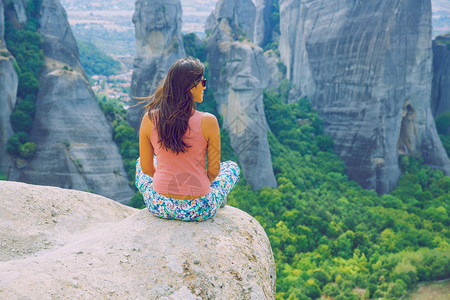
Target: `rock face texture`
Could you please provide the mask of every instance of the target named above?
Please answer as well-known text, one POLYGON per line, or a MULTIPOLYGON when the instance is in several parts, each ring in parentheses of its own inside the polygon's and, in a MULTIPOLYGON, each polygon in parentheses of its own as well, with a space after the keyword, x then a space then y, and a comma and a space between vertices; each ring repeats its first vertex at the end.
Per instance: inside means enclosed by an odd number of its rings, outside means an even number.
POLYGON ((349 178, 358 181, 363 187, 374 189, 379 193, 387 193, 394 188, 400 175, 398 160, 399 154, 420 152, 425 162, 435 168, 443 169, 446 174, 450 174, 450 164, 436 132, 430 106, 432 72, 431 67, 431 1, 397 0, 393 1, 379 0, 367 2, 359 1, 340 1, 280 0, 280 56, 287 67, 287 76, 296 86, 300 95, 307 96, 318 110, 324 122, 325 129, 333 138, 336 144, 336 150, 345 161, 348 169, 349 178))
POLYGON ((216 24, 212 35, 208 40, 208 50, 211 76, 210 83, 218 108, 219 113, 224 116, 224 126, 230 135, 231 145, 238 156, 243 168, 243 173, 249 183, 255 190, 265 186, 276 187, 276 182, 272 167, 270 152, 267 137, 268 126, 265 118, 263 100, 263 91, 268 85, 270 78, 269 68, 266 63, 262 49, 253 43, 236 41, 240 34, 238 24, 243 24, 241 30, 247 31, 255 21, 246 24, 240 20, 252 19, 249 17, 257 14, 252 1, 218 1, 215 12, 216 24), (249 7, 242 7, 247 3, 249 7))
POLYGON ((228 206, 220 210, 214 219, 199 223, 191 223, 164 220, 154 217, 146 210, 138 211, 97 195, 52 187, 33 186, 12 182, 0 182, 0 204, 3 208, 0 212, 0 299, 28 298, 47 299, 64 296, 69 298, 156 299, 275 299, 275 264, 267 236, 256 220, 238 209, 228 206))
MULTIPOLYGON (((14 10, 15 17, 19 23, 24 24, 27 20, 26 14, 25 10, 26 0, 12 0, 11 2, 12 2, 14 10)), ((9 2, 10 2, 10 1, 6 1, 9 2)))
MULTIPOLYGON (((170 67, 176 60, 185 56, 184 46, 181 33, 182 23, 182 10, 180 0, 137 0, 135 6, 135 12, 133 16, 133 21, 135 25, 137 46, 130 92, 130 97, 148 97, 155 91, 158 85, 165 77, 170 67)), ((144 106, 141 104, 142 100, 133 99, 127 114, 127 118, 131 126, 138 132, 144 110, 144 106)))
POLYGON ((450 110, 450 34, 439 36, 434 40, 432 45, 433 53, 433 74, 432 95, 431 104, 434 117, 437 117, 444 112, 450 110))
POLYGON ((207 32, 213 32, 217 24, 217 20, 227 19, 229 25, 234 33, 237 37, 241 36, 248 39, 261 47, 265 45, 271 37, 272 28, 271 27, 272 0, 232 0, 230 1, 217 1, 216 7, 209 18, 205 27, 207 32))
POLYGON ((6 151, 7 140, 14 134, 10 123, 10 116, 15 106, 18 84, 18 77, 16 72, 13 67, 13 58, 7 49, 4 38, 4 9, 3 2, 0 1, 0 171, 7 173, 13 165, 11 158, 6 151))
POLYGON ((272 31, 271 13, 272 13, 272 0, 253 0, 256 10, 255 25, 253 35, 253 42, 258 45, 262 47, 271 39, 272 31))
POLYGON ((112 139, 112 130, 97 103, 84 71, 79 63, 77 46, 63 9, 58 0, 43 0, 41 5, 40 24, 40 31, 44 41, 45 66, 40 75, 40 88, 36 103, 36 114, 30 138, 36 145, 36 153, 32 160, 12 170, 9 179, 35 184, 49 185, 82 190, 90 190, 120 202, 126 202, 132 197, 133 193, 129 185, 118 148, 112 139))

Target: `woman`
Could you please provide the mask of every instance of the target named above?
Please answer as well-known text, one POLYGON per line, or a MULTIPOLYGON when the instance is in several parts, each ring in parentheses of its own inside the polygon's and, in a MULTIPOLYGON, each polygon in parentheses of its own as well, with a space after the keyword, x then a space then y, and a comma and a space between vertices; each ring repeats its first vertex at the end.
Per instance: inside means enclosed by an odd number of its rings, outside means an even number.
POLYGON ((199 60, 190 58, 178 60, 172 65, 164 82, 151 97, 141 124, 139 136, 140 158, 137 162, 136 173, 136 185, 141 193, 150 212, 156 216, 167 219, 176 219, 186 221, 201 221, 214 217, 219 207, 225 206, 227 195, 238 182, 240 174, 238 165, 231 161, 220 163, 220 131, 216 116, 195 110, 196 104, 203 102, 203 93, 206 87, 206 79, 203 78, 204 66, 199 60))

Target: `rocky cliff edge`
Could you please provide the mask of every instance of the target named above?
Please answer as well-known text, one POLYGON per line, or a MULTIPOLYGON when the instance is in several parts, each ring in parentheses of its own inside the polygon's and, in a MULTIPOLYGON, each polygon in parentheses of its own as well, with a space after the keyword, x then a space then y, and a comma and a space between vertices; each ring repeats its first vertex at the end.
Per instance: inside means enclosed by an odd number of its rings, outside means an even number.
POLYGON ((98 195, 53 187, 37 186, 14 182, 0 181, 0 274, 0 299, 53 299, 63 295, 68 298, 153 299, 275 299, 275 265, 270 245, 266 234, 258 222, 247 214, 235 208, 227 206, 219 211, 215 218, 201 223, 191 223, 164 220, 154 217, 147 210, 140 211, 123 205, 98 195))

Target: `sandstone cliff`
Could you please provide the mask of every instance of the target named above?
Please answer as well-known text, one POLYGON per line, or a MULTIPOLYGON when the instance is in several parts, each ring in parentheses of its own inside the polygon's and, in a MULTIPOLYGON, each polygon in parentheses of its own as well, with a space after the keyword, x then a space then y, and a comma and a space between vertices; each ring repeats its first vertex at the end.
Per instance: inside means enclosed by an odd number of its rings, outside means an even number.
POLYGON ((0 235, 0 299, 50 299, 62 297, 77 299, 244 299, 275 299, 275 264, 268 238, 263 229, 256 220, 238 209, 228 206, 220 210, 214 219, 199 223, 190 223, 164 220, 154 217, 146 210, 138 211, 97 195, 52 187, 33 186, 14 182, 0 182, 0 235))
MULTIPOLYGON (((176 60, 185 56, 181 31, 182 23, 182 10, 180 0, 137 0, 135 7, 135 12, 133 16, 133 21, 135 25, 136 35, 136 53, 130 93, 130 97, 146 97, 151 95, 156 89, 158 85, 165 77, 170 67, 176 60)), ((144 108, 140 100, 132 98, 131 105, 127 114, 127 118, 131 126, 138 132, 144 108)))
POLYGON ((30 138, 37 146, 35 156, 27 164, 23 164, 11 171, 9 179, 36 184, 49 185, 82 190, 91 190, 97 193, 121 202, 127 202, 133 194, 129 185, 118 148, 112 140, 112 130, 97 103, 96 99, 78 59, 78 50, 64 11, 58 0, 43 0, 41 5, 39 21, 40 25, 39 31, 43 37, 44 43, 45 65, 39 77, 40 87, 36 102, 36 114, 30 138))
POLYGON ((350 179, 358 181, 363 187, 375 189, 378 193, 387 193, 394 188, 400 175, 398 160, 399 154, 421 153, 425 162, 435 168, 439 168, 450 175, 450 164, 436 132, 429 102, 431 94, 431 1, 398 0, 342 1, 280 0, 280 55, 287 68, 287 76, 296 86, 299 95, 307 96, 318 110, 326 130, 334 139, 337 151, 346 163, 350 179))
POLYGON ((210 80, 210 87, 213 91, 219 112, 224 118, 224 126, 230 135, 231 145, 238 156, 243 169, 243 173, 248 182, 255 190, 265 186, 276 187, 276 182, 272 167, 270 152, 267 136, 268 126, 265 118, 263 100, 263 91, 268 85, 270 78, 269 68, 266 62, 262 49, 253 43, 246 41, 240 42, 235 40, 241 36, 241 30, 249 35, 253 27, 256 11, 255 7, 251 1, 218 1, 215 12, 216 22, 212 35, 208 38, 208 51, 211 75, 210 80))
POLYGON ((11 158, 6 151, 7 140, 14 134, 10 123, 10 116, 15 106, 18 84, 18 77, 16 72, 13 67, 13 59, 6 47, 4 36, 4 9, 3 2, 0 0, 0 171, 7 173, 13 165, 11 158))
POLYGON ((432 45, 433 53, 433 71, 432 94, 431 102, 433 115, 437 117, 445 111, 450 111, 450 34, 439 36, 434 40, 432 45))

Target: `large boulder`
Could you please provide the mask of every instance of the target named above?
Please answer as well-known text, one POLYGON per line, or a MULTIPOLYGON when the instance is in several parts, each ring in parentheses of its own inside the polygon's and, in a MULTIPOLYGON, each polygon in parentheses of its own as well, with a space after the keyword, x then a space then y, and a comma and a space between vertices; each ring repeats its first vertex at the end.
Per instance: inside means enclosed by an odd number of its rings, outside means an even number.
POLYGON ((450 174, 450 162, 436 132, 430 104, 432 72, 431 29, 431 1, 399 0, 349 1, 305 0, 280 0, 280 50, 281 58, 287 67, 287 77, 297 87, 298 96, 307 96, 316 108, 324 122, 324 128, 334 139, 337 153, 342 157, 347 166, 349 178, 358 182, 365 188, 374 189, 379 193, 388 193, 395 187, 401 174, 398 162, 399 155, 420 154, 426 163, 435 168, 442 169, 446 174, 450 174))
POLYGON ((52 187, 34 186, 21 183, 0 181, 0 242, 0 299, 50 299, 63 296, 67 298, 152 299, 275 299, 275 266, 271 248, 266 234, 257 221, 244 212, 229 206, 221 209, 213 219, 201 223, 193 222, 169 221, 155 217, 145 210, 141 211, 127 207, 98 195, 52 187))

